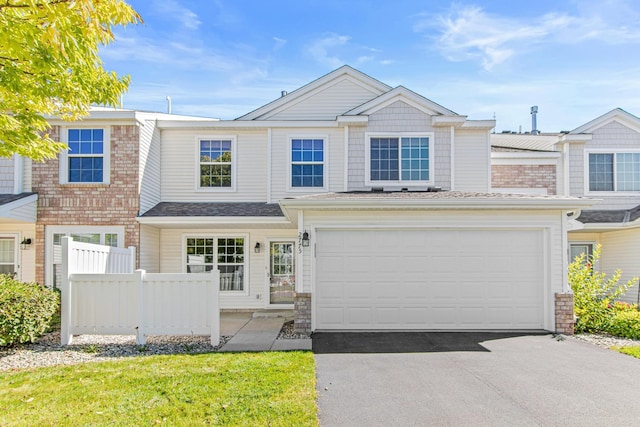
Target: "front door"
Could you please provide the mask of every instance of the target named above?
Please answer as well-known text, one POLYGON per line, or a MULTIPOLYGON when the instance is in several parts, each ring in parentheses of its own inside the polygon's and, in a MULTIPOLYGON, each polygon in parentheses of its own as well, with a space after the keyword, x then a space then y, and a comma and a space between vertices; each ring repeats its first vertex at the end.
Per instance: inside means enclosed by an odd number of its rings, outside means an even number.
POLYGON ((278 242, 270 242, 270 270, 269 301, 271 305, 289 305, 293 304, 293 296, 295 287, 294 248, 294 242, 280 241, 278 242))

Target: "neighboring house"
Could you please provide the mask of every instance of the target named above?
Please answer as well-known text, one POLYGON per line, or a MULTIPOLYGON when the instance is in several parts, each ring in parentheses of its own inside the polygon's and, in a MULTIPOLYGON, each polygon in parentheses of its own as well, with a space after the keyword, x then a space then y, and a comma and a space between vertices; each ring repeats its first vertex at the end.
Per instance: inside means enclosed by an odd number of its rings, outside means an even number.
MULTIPOLYGON (((294 308, 298 331, 344 329, 538 329, 569 331, 573 317, 566 277, 568 216, 592 205, 590 200, 563 196, 542 178, 544 190, 526 194, 492 193, 490 133, 494 120, 470 120, 401 86, 393 88, 346 65, 235 120, 220 121, 120 110, 95 111, 87 121, 70 125, 52 120, 53 130, 79 154, 65 153, 57 160, 33 166, 30 189, 38 194, 38 219, 35 225, 36 278, 50 285, 56 284, 56 240, 67 234, 85 240, 138 248, 139 266, 149 272, 197 272, 221 270, 220 305, 224 309, 294 308)), ((557 153, 542 159, 559 168, 557 153)), ((522 186, 505 184, 504 189, 522 186)))
MULTIPOLYGON (((556 169, 556 194, 597 199, 592 208, 585 209, 572 221, 573 227, 568 234, 570 260, 581 253, 591 254, 595 245, 599 243, 602 247, 599 269, 611 274, 617 269, 622 269, 624 281, 640 275, 640 264, 636 257, 640 249, 640 119, 621 109, 615 109, 569 132, 549 135, 498 134, 492 135, 492 164, 493 186, 518 187, 541 187, 540 180, 551 173, 550 166, 556 169), (528 173, 514 165, 504 166, 507 157, 518 158, 520 162, 528 164, 528 173), (523 176, 527 176, 524 182, 520 181, 523 176)), ((622 299, 628 302, 638 303, 638 287, 626 294, 622 299)), ((547 188, 553 187, 550 182, 547 188)))

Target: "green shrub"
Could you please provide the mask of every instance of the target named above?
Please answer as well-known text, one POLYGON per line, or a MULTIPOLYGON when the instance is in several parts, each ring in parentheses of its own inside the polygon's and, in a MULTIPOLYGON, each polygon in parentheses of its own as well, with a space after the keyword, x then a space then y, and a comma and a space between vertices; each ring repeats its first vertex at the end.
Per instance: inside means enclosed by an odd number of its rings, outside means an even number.
POLYGON ((634 339, 640 339, 640 311, 634 309, 631 311, 620 311, 613 314, 609 328, 609 333, 616 336, 634 339))
POLYGON ((597 245, 587 263, 584 254, 580 255, 569 265, 568 276, 569 283, 574 293, 574 309, 577 319, 575 327, 575 332, 609 332, 613 318, 615 312, 626 312, 621 309, 615 309, 613 301, 638 283, 638 278, 633 278, 625 284, 619 284, 621 270, 616 270, 612 276, 607 278, 606 273, 596 271, 593 267, 600 257, 601 247, 597 245))
POLYGON ((59 297, 57 292, 34 283, 25 283, 14 280, 11 276, 0 275, 0 346, 7 346, 19 343, 33 342, 40 336, 47 331, 53 316, 56 312, 59 304, 59 297))

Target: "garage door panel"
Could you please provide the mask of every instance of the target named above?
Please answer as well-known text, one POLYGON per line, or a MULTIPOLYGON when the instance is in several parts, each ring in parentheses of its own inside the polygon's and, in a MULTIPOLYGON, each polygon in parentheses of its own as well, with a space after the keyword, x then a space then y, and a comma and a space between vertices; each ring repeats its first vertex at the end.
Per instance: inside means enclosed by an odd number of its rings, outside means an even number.
POLYGON ((544 268, 542 231, 537 230, 320 230, 317 234, 316 283, 314 294, 315 314, 315 328, 320 329, 538 329, 543 325, 544 268))

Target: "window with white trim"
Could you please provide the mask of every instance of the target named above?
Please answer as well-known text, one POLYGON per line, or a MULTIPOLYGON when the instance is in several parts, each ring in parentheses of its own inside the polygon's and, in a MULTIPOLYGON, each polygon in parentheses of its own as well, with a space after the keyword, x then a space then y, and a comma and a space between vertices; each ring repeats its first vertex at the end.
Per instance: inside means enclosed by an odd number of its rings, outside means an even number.
POLYGON ((577 243, 569 243, 569 263, 574 262, 576 258, 584 254, 583 263, 587 264, 591 262, 591 257, 592 257, 595 244, 593 243, 575 242, 577 243))
POLYGON ((372 185, 389 183, 394 184, 424 184, 432 182, 433 177, 432 156, 432 134, 416 135, 399 135, 371 135, 367 138, 368 148, 367 146, 368 160, 367 169, 368 177, 367 182, 372 185))
POLYGON ((588 154, 588 190, 595 192, 613 192, 640 191, 640 152, 592 152, 588 154))
POLYGON ((291 188, 315 187, 320 188, 324 187, 324 175, 325 143, 323 138, 292 138, 290 146, 291 148, 291 180, 290 184, 291 188))
POLYGON ((199 188, 233 188, 233 163, 233 141, 230 139, 199 139, 198 143, 199 155, 199 188))
POLYGON ((66 173, 66 182, 71 183, 105 183, 105 130, 100 128, 92 129, 83 129, 67 129, 67 144, 69 148, 67 154, 66 164, 67 168, 66 173))
POLYGON ((212 271, 215 266, 220 272, 220 291, 245 291, 244 280, 246 268, 245 261, 245 238, 241 237, 221 237, 217 238, 209 237, 186 237, 186 269, 187 273, 200 273, 212 271))

